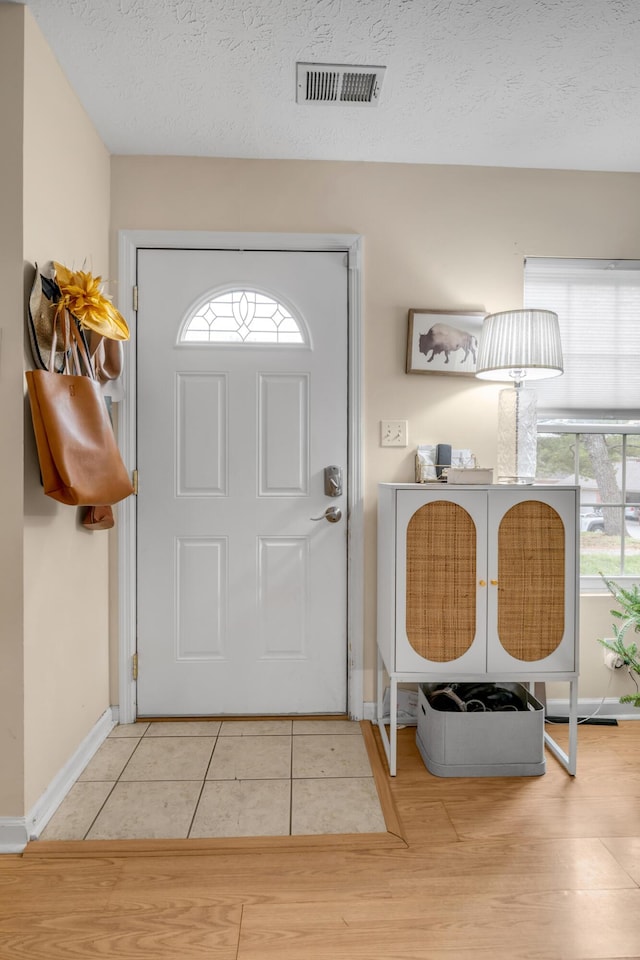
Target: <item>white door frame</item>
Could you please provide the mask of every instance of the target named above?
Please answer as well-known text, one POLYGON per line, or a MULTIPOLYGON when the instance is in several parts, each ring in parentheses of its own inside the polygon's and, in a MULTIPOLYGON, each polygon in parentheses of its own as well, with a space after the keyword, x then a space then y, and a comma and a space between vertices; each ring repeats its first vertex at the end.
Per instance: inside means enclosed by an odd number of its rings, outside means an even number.
MULTIPOLYGON (((348 415, 348 493, 347 628, 348 710, 352 720, 362 719, 364 715, 364 582, 363 573, 364 551, 363 498, 364 490, 362 419, 363 406, 362 237, 352 234, 298 234, 144 230, 123 230, 118 233, 118 308, 129 324, 131 335, 123 376, 125 395, 118 408, 118 439, 124 462, 131 471, 136 468, 136 314, 133 303, 138 248, 279 250, 286 251, 344 251, 348 258, 348 350, 349 354, 348 415)), ((132 723, 136 718, 136 683, 133 677, 133 657, 136 650, 136 501, 133 495, 118 505, 118 547, 119 723, 132 723)))

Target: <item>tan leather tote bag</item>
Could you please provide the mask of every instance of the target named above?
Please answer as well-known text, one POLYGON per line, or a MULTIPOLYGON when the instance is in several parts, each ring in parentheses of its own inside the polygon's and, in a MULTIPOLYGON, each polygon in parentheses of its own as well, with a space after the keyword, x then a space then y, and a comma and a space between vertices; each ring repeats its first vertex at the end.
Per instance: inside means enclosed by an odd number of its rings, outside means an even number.
POLYGON ((134 493, 131 480, 118 450, 107 407, 75 318, 66 313, 63 323, 64 335, 65 373, 54 372, 53 364, 56 353, 56 327, 51 349, 49 370, 26 371, 26 379, 44 491, 47 496, 67 505, 111 505, 134 493))

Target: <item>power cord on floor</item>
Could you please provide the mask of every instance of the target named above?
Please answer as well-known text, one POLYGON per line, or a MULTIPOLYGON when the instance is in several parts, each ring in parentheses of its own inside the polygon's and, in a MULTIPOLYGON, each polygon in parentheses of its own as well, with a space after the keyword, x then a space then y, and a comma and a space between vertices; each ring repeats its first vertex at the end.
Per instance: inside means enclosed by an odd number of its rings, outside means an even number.
MULTIPOLYGON (((599 713, 608 695, 613 677, 613 672, 611 672, 605 693, 596 709, 592 714, 577 721, 578 725, 583 724, 596 717, 599 713)), ((563 721, 552 720, 545 717, 545 723, 552 725, 562 725, 563 721)))

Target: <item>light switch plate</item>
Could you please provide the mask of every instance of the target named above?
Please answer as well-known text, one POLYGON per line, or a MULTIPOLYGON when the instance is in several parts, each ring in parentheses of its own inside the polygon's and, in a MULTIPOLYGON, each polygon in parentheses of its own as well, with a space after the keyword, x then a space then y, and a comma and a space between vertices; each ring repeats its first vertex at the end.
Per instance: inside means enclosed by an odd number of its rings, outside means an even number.
POLYGON ((408 420, 380 420, 381 430, 381 446, 406 447, 408 444, 408 420))

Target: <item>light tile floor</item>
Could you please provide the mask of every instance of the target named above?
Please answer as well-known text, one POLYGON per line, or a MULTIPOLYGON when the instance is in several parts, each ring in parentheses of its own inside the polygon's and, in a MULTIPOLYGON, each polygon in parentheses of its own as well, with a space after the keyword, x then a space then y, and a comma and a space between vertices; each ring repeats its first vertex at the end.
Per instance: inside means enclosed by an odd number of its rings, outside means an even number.
POLYGON ((42 840, 199 838, 387 832, 359 723, 341 720, 246 720, 154 722, 117 726, 95 754, 40 836, 42 840))

